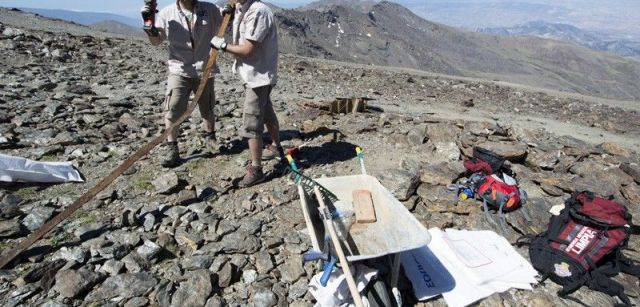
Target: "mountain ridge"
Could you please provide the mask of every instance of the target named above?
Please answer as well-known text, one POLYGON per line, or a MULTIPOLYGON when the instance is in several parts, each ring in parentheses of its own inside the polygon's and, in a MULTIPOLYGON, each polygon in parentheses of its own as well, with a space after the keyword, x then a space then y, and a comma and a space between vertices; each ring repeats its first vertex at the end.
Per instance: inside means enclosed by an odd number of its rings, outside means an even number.
POLYGON ((509 80, 525 84, 610 98, 637 99, 640 95, 640 63, 567 43, 537 38, 503 37, 461 30, 422 19, 403 6, 390 2, 382 1, 372 7, 371 12, 365 13, 346 6, 326 6, 321 10, 283 10, 276 12, 280 33, 282 51, 305 56, 315 56, 342 61, 351 61, 360 63, 415 68, 439 73, 502 80, 509 80))
POLYGON ((89 25, 89 27, 97 30, 112 33, 132 36, 137 37, 142 37, 146 39, 146 36, 143 30, 139 27, 133 27, 129 25, 116 21, 112 20, 105 20, 89 25))
POLYGON ((600 33, 596 31, 588 31, 569 24, 555 23, 551 23, 543 21, 534 21, 510 27, 484 28, 477 29, 476 32, 486 33, 504 36, 520 36, 527 35, 576 43, 594 50, 605 51, 625 57, 640 57, 640 41, 635 41, 610 35, 605 33, 600 33))
POLYGON ((23 11, 37 14, 45 17, 54 18, 70 21, 84 25, 90 25, 104 21, 115 21, 133 27, 141 27, 142 22, 138 19, 112 13, 92 12, 79 12, 70 10, 54 9, 24 8, 17 8, 23 11))

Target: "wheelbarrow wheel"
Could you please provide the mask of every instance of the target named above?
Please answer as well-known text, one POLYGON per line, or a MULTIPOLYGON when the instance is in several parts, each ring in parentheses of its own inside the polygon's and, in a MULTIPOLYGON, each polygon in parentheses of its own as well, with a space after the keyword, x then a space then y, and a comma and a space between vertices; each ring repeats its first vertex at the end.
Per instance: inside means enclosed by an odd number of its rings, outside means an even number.
POLYGON ((393 302, 389 293, 389 289, 384 281, 377 279, 375 281, 369 284, 367 290, 366 295, 367 293, 367 298, 371 307, 391 307, 396 305, 391 302, 393 302))

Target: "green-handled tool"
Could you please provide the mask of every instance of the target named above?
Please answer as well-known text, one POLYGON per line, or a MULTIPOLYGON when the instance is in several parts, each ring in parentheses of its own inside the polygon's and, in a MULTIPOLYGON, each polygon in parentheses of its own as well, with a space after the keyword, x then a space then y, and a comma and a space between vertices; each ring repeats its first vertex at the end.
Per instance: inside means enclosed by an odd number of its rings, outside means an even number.
POLYGON ((362 150, 359 146, 355 148, 357 156, 359 159, 361 170, 362 175, 367 175, 366 170, 364 163, 364 155, 362 150))
POLYGON ((333 203, 334 203, 340 200, 336 195, 314 180, 309 177, 304 175, 298 170, 291 167, 292 174, 294 178, 292 178, 296 183, 303 187, 303 188, 309 195, 313 195, 313 188, 317 186, 324 196, 333 203))

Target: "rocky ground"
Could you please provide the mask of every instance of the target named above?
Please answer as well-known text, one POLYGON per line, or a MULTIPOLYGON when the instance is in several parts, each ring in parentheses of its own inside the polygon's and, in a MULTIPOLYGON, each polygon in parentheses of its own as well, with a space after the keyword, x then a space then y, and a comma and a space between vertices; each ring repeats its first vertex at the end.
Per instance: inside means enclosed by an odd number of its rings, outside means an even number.
MULTIPOLYGON (((364 147, 368 169, 427 227, 501 230, 496 222, 487 221, 473 200, 457 205, 446 185, 464 176, 462 162, 476 144, 506 155, 531 200, 523 209, 535 220, 528 224, 519 211, 507 215, 508 229, 504 234, 511 242, 522 234, 544 231, 550 206, 562 203, 574 190, 589 189, 627 204, 634 216, 640 216, 640 159, 637 153, 640 124, 637 103, 601 104, 590 99, 516 88, 485 81, 451 78, 423 73, 353 65, 282 55, 280 69, 281 79, 272 96, 286 145, 304 145, 296 157, 311 177, 347 175, 359 172, 354 146, 364 147), (329 102, 338 97, 372 97, 367 113, 331 114, 301 104, 329 102)), ((96 305, 123 306, 157 305, 162 306, 310 306, 314 303, 306 285, 318 269, 313 263, 302 264, 300 255, 310 247, 295 185, 275 168, 275 162, 268 163, 269 182, 247 189, 236 189, 233 181, 241 175, 248 153, 236 135, 241 125, 242 84, 229 71, 231 58, 224 54, 220 63, 223 72, 216 77, 219 140, 232 150, 210 154, 203 150, 197 114, 183 125, 180 144, 185 163, 174 169, 160 168, 161 147, 137 163, 95 199, 64 222, 8 268, 0 271, 0 302, 6 306, 31 305, 62 306, 96 305)), ((81 195, 160 131, 165 80, 164 52, 139 40, 80 33, 83 28, 74 28, 71 34, 50 30, 41 31, 17 22, 0 26, 0 153, 44 161, 70 161, 84 174, 87 183, 50 185, 30 184, 3 184, 0 193, 0 247, 7 251, 81 195)), ((557 285, 547 282, 530 291, 510 291, 484 299, 479 306, 579 306, 576 302, 556 298, 557 285)), ((611 306, 616 302, 611 297, 582 288, 572 296, 591 306, 611 306)), ((442 299, 417 303, 406 280, 402 278, 401 287, 406 305, 446 305, 442 299)), ((622 275, 618 277, 635 303, 640 303, 638 280, 622 275)), ((632 238, 626 255, 640 260, 640 238, 632 238)))

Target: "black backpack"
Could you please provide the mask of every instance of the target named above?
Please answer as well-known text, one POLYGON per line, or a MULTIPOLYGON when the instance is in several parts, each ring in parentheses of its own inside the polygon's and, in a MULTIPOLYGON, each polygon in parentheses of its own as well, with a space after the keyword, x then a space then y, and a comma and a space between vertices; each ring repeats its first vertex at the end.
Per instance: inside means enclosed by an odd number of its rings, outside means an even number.
POLYGON ((632 225, 632 217, 628 212, 626 207, 612 200, 599 197, 590 192, 580 192, 575 194, 565 202, 565 207, 558 216, 552 216, 549 221, 548 230, 535 236, 525 236, 519 239, 516 245, 530 244, 529 253, 533 267, 541 274, 543 281, 548 278, 564 287, 557 293, 561 297, 565 297, 585 285, 594 290, 618 297, 627 306, 632 305, 629 299, 624 293, 624 286, 610 278, 621 272, 640 277, 640 265, 635 264, 628 258, 622 254, 622 250, 626 247, 630 234, 640 234, 640 227, 632 225), (531 242, 525 242, 524 238, 528 238, 531 242))

